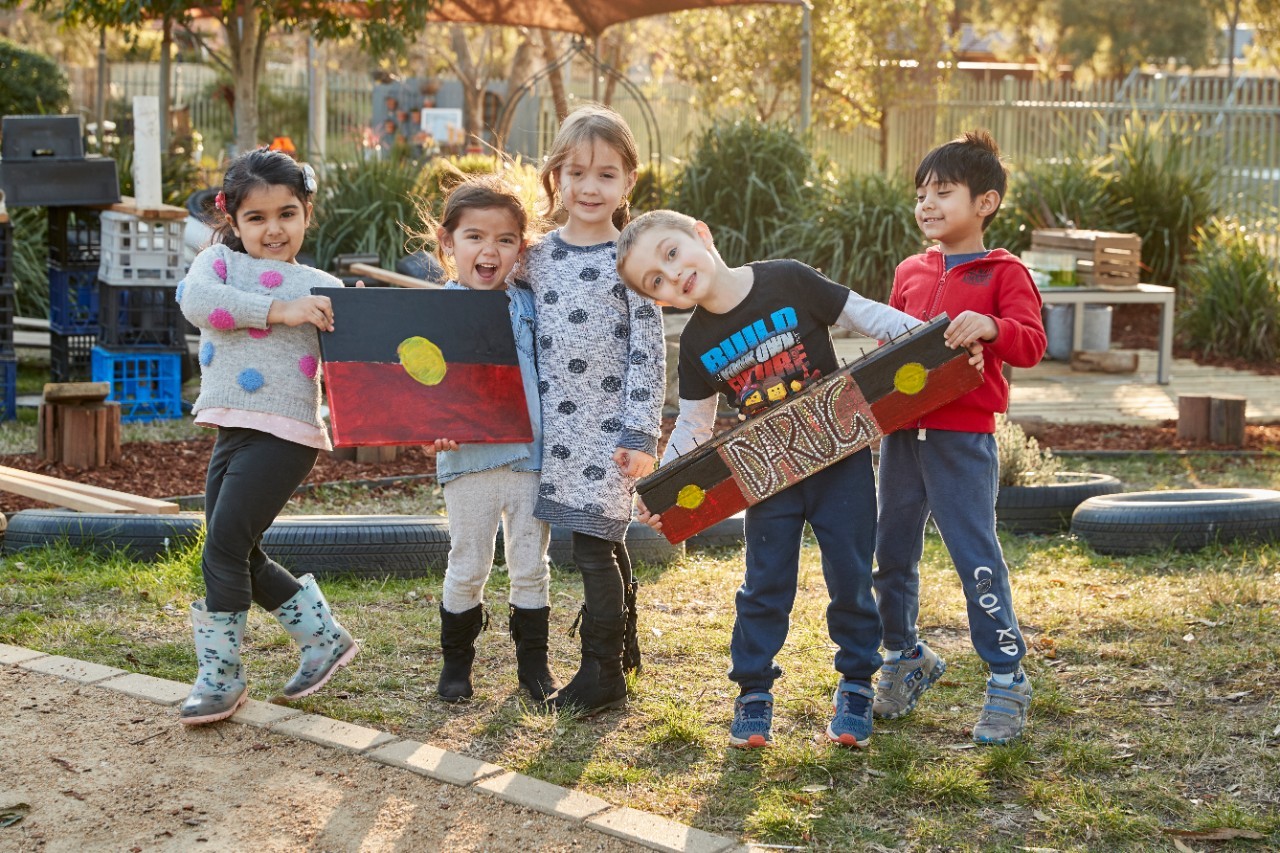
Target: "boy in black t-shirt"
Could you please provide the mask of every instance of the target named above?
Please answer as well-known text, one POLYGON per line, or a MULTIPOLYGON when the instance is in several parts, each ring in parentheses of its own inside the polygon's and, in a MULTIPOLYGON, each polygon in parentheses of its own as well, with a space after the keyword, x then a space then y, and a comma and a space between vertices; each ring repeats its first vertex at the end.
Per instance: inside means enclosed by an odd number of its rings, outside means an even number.
MULTIPOLYGON (((666 462, 711 438, 720 391, 744 413, 752 414, 780 383, 791 393, 838 368, 829 328, 833 323, 882 340, 897 336, 921 321, 858 295, 798 261, 773 259, 730 269, 718 254, 706 225, 674 211, 652 211, 627 225, 617 243, 618 271, 623 282, 641 294, 679 308, 695 308, 680 338, 679 376, 680 410, 662 461, 666 462)), ((774 659, 785 641, 795 596, 803 527, 808 521, 819 543, 830 602, 827 613, 829 635, 836 644, 835 667, 841 676, 834 698, 834 716, 826 732, 832 741, 849 746, 865 747, 872 730, 871 679, 880 666, 881 625, 872 591, 871 570, 876 528, 876 496, 870 451, 862 450, 818 472, 746 510, 745 578, 736 596, 736 619, 731 642, 731 678, 739 687, 729 741, 738 748, 763 747, 771 742, 773 683, 782 674, 774 659)), ((662 520, 641 507, 640 519, 660 530, 662 520)))

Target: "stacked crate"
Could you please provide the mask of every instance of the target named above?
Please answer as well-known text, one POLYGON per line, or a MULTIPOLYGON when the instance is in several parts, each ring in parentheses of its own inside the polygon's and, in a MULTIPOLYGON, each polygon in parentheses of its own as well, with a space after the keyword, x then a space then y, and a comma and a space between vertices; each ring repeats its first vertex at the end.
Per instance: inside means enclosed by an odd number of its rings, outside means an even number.
POLYGON ((48 261, 51 377, 53 382, 72 382, 89 380, 91 373, 90 355, 98 339, 99 307, 98 274, 101 252, 100 211, 95 208, 50 206, 48 210, 48 261))
POLYGON ((13 419, 16 415, 16 385, 17 363, 14 339, 15 293, 12 274, 12 255, 13 249, 12 228, 5 213, 0 212, 0 420, 13 419))
POLYGON ((101 212, 101 259, 97 270, 99 339, 91 354, 92 380, 112 383, 111 399, 120 403, 124 422, 181 417, 182 363, 186 353, 186 322, 175 299, 177 285, 184 272, 182 234, 185 212, 173 207, 183 218, 168 215, 168 210, 155 212, 126 212, 118 208, 101 212))

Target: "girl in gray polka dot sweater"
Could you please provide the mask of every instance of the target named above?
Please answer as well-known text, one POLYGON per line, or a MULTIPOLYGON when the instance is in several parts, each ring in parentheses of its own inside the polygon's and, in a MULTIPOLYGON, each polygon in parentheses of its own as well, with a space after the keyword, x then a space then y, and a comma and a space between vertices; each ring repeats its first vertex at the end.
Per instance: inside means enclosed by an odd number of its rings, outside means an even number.
POLYGON ((262 551, 260 539, 313 466, 319 451, 331 447, 320 413, 320 369, 317 331, 334 328, 330 298, 312 293, 312 287, 342 286, 333 276, 295 263, 312 209, 315 173, 280 152, 258 150, 241 155, 228 169, 215 204, 220 218, 217 243, 199 254, 175 295, 185 316, 201 330, 201 392, 194 407, 196 422, 219 431, 208 469, 205 498, 206 536, 201 565, 207 595, 190 606, 199 668, 195 684, 180 711, 180 722, 190 725, 214 722, 232 715, 248 696, 239 651, 251 602, 270 611, 301 648, 300 667, 281 692, 291 700, 313 693, 358 652, 357 644, 335 618, 311 574, 298 579, 262 551))

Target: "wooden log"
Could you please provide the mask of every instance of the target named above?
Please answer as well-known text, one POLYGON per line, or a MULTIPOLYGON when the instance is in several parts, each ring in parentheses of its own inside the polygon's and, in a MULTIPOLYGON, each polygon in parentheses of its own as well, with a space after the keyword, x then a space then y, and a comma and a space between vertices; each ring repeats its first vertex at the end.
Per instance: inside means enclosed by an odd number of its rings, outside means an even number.
POLYGON ((103 401, 109 396, 111 388, 109 382, 73 382, 69 383, 48 383, 44 386, 43 395, 43 401, 47 403, 58 402, 64 403, 75 402, 96 402, 103 401))
POLYGON ((119 404, 111 401, 69 403, 43 403, 38 410, 37 455, 42 460, 80 468, 94 468, 110 464, 121 457, 119 404))
POLYGON ((1138 356, 1137 352, 1097 351, 1078 350, 1071 353, 1070 367, 1074 371, 1087 372, 1118 373, 1131 373, 1137 371, 1138 361, 1138 356))
POLYGON ((356 448, 355 459, 356 463, 382 463, 396 461, 399 447, 395 445, 387 445, 385 446, 361 446, 356 448))
POLYGON ((1243 396, 1227 395, 1215 395, 1210 398, 1209 429, 1209 440, 1212 444, 1233 447, 1243 447, 1245 438, 1245 415, 1247 400, 1243 396))
POLYGON ((24 477, 11 475, 0 471, 0 490, 9 492, 53 505, 86 512, 125 513, 134 513, 135 509, 124 504, 83 493, 73 488, 74 484, 63 481, 63 485, 57 486, 33 481, 24 477))
POLYGON ((1208 442, 1210 431, 1210 395, 1199 395, 1179 394, 1177 400, 1178 405, 1177 438, 1195 442, 1208 442))
POLYGON ((180 510, 180 506, 172 502, 132 494, 94 485, 76 482, 0 465, 0 476, 4 477, 6 483, 23 482, 65 492, 70 492, 89 498, 97 498, 139 512, 161 514, 177 514, 180 510))

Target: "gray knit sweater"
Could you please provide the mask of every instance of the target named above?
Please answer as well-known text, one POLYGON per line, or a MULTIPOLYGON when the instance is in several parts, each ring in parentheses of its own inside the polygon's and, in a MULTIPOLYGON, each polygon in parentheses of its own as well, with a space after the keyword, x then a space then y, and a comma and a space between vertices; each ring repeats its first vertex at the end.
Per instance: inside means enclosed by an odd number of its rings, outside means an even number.
POLYGON ((324 429, 320 413, 320 355, 317 328, 310 324, 291 327, 280 324, 268 325, 267 318, 273 300, 289 301, 310 294, 313 287, 343 286, 340 281, 327 273, 302 265, 254 258, 218 243, 199 253, 175 295, 186 318, 200 330, 201 389, 192 411, 220 407, 282 415, 324 429))

